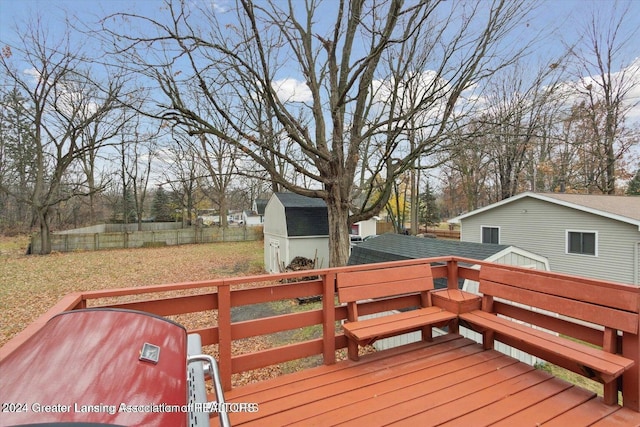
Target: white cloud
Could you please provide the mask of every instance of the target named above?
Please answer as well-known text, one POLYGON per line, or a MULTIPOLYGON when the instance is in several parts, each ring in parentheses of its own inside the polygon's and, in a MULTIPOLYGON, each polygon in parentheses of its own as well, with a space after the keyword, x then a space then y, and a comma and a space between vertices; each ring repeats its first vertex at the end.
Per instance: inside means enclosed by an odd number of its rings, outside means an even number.
POLYGON ((286 102, 310 102, 312 99, 312 95, 310 90, 306 83, 292 78, 287 78, 272 82, 272 86, 281 101, 286 102))
MULTIPOLYGON (((95 102, 91 101, 90 96, 73 87, 73 83, 58 82, 56 85, 56 91, 51 93, 54 95, 49 101, 58 110, 69 117, 76 116, 82 119, 88 117, 97 111, 98 106, 95 102)), ((24 69, 24 74, 33 78, 34 84, 42 84, 42 76, 39 71, 34 68, 24 69)), ((45 84, 51 84, 49 81, 45 84)))

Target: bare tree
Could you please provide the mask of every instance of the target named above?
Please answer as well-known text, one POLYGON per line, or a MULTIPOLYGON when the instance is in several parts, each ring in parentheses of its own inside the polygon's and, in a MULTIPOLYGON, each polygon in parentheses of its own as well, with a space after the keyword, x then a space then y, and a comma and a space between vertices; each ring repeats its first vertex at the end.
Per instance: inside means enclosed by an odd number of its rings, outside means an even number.
POLYGON ((111 111, 107 111, 100 119, 88 124, 80 133, 81 143, 86 149, 80 152, 78 158, 83 172, 86 178, 86 184, 88 192, 89 204, 89 223, 94 224, 96 220, 96 195, 105 189, 109 181, 106 174, 100 172, 101 167, 99 164, 100 160, 106 160, 102 151, 105 146, 112 145, 117 136, 121 133, 126 122, 119 119, 117 112, 122 108, 115 108, 111 111))
POLYGON ((123 115, 121 120, 126 123, 122 128, 117 149, 120 163, 119 173, 122 196, 122 207, 123 223, 127 225, 133 218, 138 226, 138 230, 141 231, 144 214, 145 201, 148 193, 148 186, 152 171, 152 164, 158 153, 158 145, 157 138, 160 132, 159 128, 157 129, 149 128, 150 124, 145 122, 143 117, 138 115, 131 117, 123 115))
POLYGON ((87 68, 90 61, 81 54, 82 46, 73 45, 68 32, 55 44, 40 20, 34 20, 21 33, 21 46, 11 46, 11 55, 1 55, 0 68, 5 77, 24 93, 28 99, 30 116, 29 120, 33 125, 34 132, 35 156, 32 163, 35 179, 31 193, 15 195, 32 207, 40 228, 41 253, 46 254, 51 252, 50 229, 51 210, 58 204, 73 197, 90 193, 84 180, 77 175, 66 174, 83 153, 96 147, 86 145, 87 140, 82 137, 84 130, 93 123, 99 120, 115 106, 121 83, 116 78, 104 86, 92 79, 91 71, 87 68), (24 73, 25 65, 29 68, 24 73))
POLYGON ((183 227, 187 227, 191 223, 197 225, 197 212, 198 204, 206 198, 204 191, 204 183, 206 179, 205 169, 200 161, 198 153, 198 147, 194 144, 184 141, 178 142, 178 136, 174 134, 173 138, 174 143, 160 151, 164 153, 160 159, 165 165, 162 172, 163 182, 168 184, 171 188, 173 193, 180 202, 183 213, 182 217, 183 227))
POLYGON ((347 262, 349 245, 349 224, 375 215, 388 202, 395 179, 411 168, 417 158, 443 137, 462 91, 512 61, 519 51, 505 42, 505 37, 532 7, 519 1, 496 0, 490 3, 425 1, 406 3, 401 0, 366 2, 362 0, 330 2, 255 2, 239 0, 236 8, 224 14, 224 22, 203 2, 200 7, 177 1, 167 3, 168 21, 164 22, 138 15, 120 14, 107 18, 105 27, 119 48, 116 54, 154 79, 165 96, 157 115, 182 127, 192 134, 210 134, 240 150, 267 171, 277 185, 302 195, 324 199, 329 213, 330 265, 341 265, 347 262), (259 100, 273 116, 276 132, 283 132, 293 143, 290 151, 280 152, 271 139, 257 134, 255 123, 247 123, 247 100, 259 100), (353 185, 362 164, 362 145, 371 141, 367 167, 380 175, 383 186, 366 204, 358 206, 353 201, 361 195, 353 185), (397 66, 402 60, 415 65, 411 57, 420 51, 433 77, 415 102, 403 103, 402 92, 394 89, 427 70, 397 66), (222 120, 214 122, 200 114, 196 104, 204 100, 208 103, 207 113, 214 113, 222 120), (282 161, 306 180, 293 180, 276 167, 282 161), (423 136, 410 149, 405 142, 415 125, 423 136), (130 21, 132 29, 153 28, 153 33, 137 34, 121 29, 130 21), (411 119, 430 110, 428 121, 411 119), (189 90, 197 87, 200 97, 189 98, 189 90), (284 83, 293 81, 295 90, 286 90, 284 83), (315 185, 301 185, 307 180, 315 185))
POLYGON ((621 158, 629 149, 635 138, 623 138, 624 120, 630 108, 637 106, 640 101, 630 99, 630 94, 639 85, 638 67, 623 63, 624 49, 635 44, 640 30, 637 25, 626 31, 623 23, 634 15, 631 9, 631 2, 616 2, 608 12, 599 7, 593 10, 589 22, 583 27, 582 34, 583 38, 580 44, 574 49, 575 71, 580 82, 576 87, 584 101, 581 105, 584 113, 584 120, 590 128, 591 136, 587 150, 593 154, 597 164, 593 172, 593 182, 604 194, 614 194, 617 174, 616 166, 621 158), (615 72, 616 67, 621 71, 615 72))
POLYGON ((456 184, 452 187, 445 188, 445 193, 454 187, 456 194, 450 194, 450 201, 456 205, 448 207, 456 213, 471 211, 490 202, 486 199, 488 192, 489 170, 487 166, 489 162, 488 153, 485 145, 487 138, 479 132, 483 129, 478 120, 472 122, 450 132, 451 146, 442 156, 444 160, 442 170, 446 177, 446 182, 456 184))
POLYGON ((481 119, 485 132, 486 148, 498 186, 498 200, 506 199, 522 191, 526 180, 525 173, 531 167, 532 155, 537 145, 545 136, 545 127, 547 123, 547 112, 554 98, 560 75, 555 71, 561 69, 554 65, 544 65, 531 77, 527 77, 530 67, 520 64, 502 77, 488 94, 486 115, 481 119))

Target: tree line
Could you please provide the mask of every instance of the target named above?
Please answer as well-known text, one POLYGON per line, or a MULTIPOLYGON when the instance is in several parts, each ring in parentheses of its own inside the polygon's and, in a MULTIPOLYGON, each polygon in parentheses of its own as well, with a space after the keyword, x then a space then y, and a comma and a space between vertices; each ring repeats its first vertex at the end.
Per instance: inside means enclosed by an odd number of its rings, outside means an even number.
POLYGON ((279 190, 324 199, 329 212, 330 266, 347 263, 350 225, 386 210, 400 227, 407 216, 412 224, 435 221, 436 192, 441 216, 455 215, 528 190, 616 194, 637 169, 638 123, 627 119, 638 103, 639 62, 625 52, 638 31, 623 24, 633 13, 633 2, 608 3, 575 28, 575 40, 566 42, 560 54, 538 55, 545 42, 562 43, 562 39, 528 24, 538 3, 521 0, 479 2, 342 0, 291 2, 238 0, 225 11, 206 3, 167 0, 160 9, 145 13, 117 12, 92 23, 69 19, 52 31, 37 17, 11 34, 11 42, 2 41, 0 135, 0 228, 40 228, 44 254, 51 250, 48 238, 52 225, 103 220, 141 221, 150 215, 149 200, 162 197, 187 221, 199 207, 213 205, 223 213, 279 190))

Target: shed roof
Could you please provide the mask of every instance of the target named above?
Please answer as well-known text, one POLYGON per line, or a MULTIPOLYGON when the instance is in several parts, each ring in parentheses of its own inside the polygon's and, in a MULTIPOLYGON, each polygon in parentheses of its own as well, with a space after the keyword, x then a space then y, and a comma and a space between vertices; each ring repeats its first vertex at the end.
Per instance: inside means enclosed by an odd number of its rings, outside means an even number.
POLYGON ((455 256, 480 260, 485 260, 498 253, 510 247, 509 245, 489 244, 418 237, 389 233, 365 241, 353 247, 348 263, 354 265, 408 259, 447 256, 455 256))
POLYGON ((325 202, 321 199, 308 197, 292 193, 274 193, 274 196, 278 199, 285 209, 285 218, 287 229, 287 235, 291 237, 310 236, 328 236, 329 232, 328 219, 328 212, 325 202))
POLYGON ((525 192, 501 201, 475 210, 451 219, 448 222, 457 223, 466 218, 505 205, 526 197, 532 198, 590 213, 623 222, 635 225, 640 228, 640 196, 591 195, 579 194, 553 193, 541 193, 525 192))

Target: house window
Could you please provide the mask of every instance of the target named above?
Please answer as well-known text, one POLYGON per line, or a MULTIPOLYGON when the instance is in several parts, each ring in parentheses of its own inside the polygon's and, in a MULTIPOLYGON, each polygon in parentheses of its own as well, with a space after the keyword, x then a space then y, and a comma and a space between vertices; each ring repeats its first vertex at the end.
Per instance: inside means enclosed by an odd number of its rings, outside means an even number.
POLYGON ((584 255, 597 256, 597 233, 593 231, 571 231, 567 230, 567 253, 584 255))
POLYGON ((482 243, 489 243, 498 244, 499 242, 499 227, 492 227, 482 226, 482 243))

